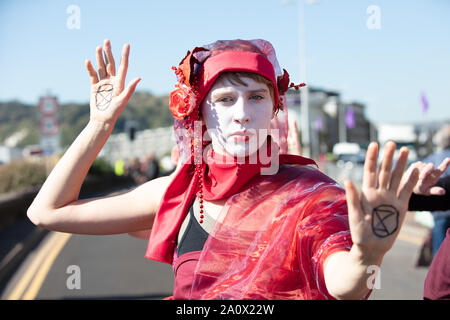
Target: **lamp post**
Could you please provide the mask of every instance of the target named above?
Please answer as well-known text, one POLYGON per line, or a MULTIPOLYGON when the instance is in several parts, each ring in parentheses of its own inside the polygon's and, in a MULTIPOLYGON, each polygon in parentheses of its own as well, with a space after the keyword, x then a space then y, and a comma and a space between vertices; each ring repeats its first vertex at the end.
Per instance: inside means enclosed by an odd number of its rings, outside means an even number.
MULTIPOLYGON (((311 141, 309 113, 309 90, 308 86, 300 89, 301 113, 301 117, 302 149, 305 157, 311 157, 312 155, 311 141)), ((300 67, 300 82, 307 83, 306 78, 306 36, 304 16, 304 0, 298 0, 299 12, 299 45, 300 67)))
MULTIPOLYGON (((308 157, 312 157, 311 138, 311 131, 309 109, 309 91, 308 86, 301 89, 300 91, 301 111, 301 124, 302 150, 303 156, 308 157)), ((304 0, 298 0, 299 31, 299 49, 300 71, 300 83, 307 83, 306 78, 306 30, 304 19, 304 0)), ((305 0, 310 4, 318 2, 318 0, 305 0)), ((283 4, 287 4, 291 2, 291 0, 282 0, 283 4)))

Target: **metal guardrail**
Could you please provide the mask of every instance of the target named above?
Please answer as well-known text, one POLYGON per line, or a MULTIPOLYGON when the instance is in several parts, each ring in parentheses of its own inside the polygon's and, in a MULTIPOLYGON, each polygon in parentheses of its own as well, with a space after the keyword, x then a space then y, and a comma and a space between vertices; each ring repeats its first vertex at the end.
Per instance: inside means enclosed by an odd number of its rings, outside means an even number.
POLYGON ((167 127, 137 131, 133 141, 131 141, 127 133, 123 133, 112 135, 108 139, 99 155, 105 158, 108 162, 113 163, 117 160, 121 159, 121 160, 146 157, 151 153, 153 153, 155 157, 159 159, 170 153, 173 147, 176 143, 172 125, 171 127, 167 127))

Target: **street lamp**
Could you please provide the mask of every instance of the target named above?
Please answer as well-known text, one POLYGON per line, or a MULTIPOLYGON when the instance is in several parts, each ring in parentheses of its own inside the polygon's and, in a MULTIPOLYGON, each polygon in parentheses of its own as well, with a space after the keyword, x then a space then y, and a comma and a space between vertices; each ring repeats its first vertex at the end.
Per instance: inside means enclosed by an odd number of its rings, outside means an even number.
MULTIPOLYGON (((309 91, 308 86, 300 89, 301 113, 301 128, 302 146, 303 156, 308 157, 312 157, 311 138, 311 131, 309 109, 309 91)), ((299 48, 300 70, 300 83, 307 83, 306 74, 306 35, 304 17, 304 0, 298 0, 299 29, 299 48)), ((318 0, 306 0, 308 4, 318 3, 318 0)), ((282 3, 287 4, 291 2, 290 0, 282 0, 282 3)))
MULTIPOLYGON (((310 127, 309 104, 309 90, 308 86, 300 90, 301 112, 301 117, 302 149, 305 157, 311 157, 312 155, 310 127)), ((306 68, 306 35, 304 17, 304 0, 298 0, 299 11, 299 45, 300 67, 300 82, 307 83, 306 68)))

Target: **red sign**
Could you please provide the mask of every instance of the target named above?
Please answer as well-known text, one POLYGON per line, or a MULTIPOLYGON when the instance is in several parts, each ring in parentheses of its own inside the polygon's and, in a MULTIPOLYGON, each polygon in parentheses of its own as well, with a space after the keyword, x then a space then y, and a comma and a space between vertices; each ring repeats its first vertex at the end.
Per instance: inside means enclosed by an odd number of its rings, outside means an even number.
POLYGON ((53 135, 57 133, 58 133, 59 128, 59 124, 56 118, 52 116, 42 116, 41 120, 40 121, 40 126, 39 126, 41 134, 46 135, 53 135))
POLYGON ((56 97, 52 97, 48 96, 50 97, 41 97, 39 103, 38 108, 43 115, 53 115, 57 113, 58 109, 58 103, 56 97))

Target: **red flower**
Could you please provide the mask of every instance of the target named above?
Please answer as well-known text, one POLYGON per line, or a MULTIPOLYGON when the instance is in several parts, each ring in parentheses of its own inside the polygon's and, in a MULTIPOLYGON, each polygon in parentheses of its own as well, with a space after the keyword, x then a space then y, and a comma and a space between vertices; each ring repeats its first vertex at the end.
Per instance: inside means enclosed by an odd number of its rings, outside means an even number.
POLYGON ((190 87, 191 87, 193 83, 192 84, 194 69, 194 65, 196 64, 200 64, 200 62, 196 59, 194 55, 196 52, 203 51, 208 51, 208 50, 202 47, 196 47, 192 52, 188 51, 185 57, 181 62, 179 66, 179 70, 182 76, 183 76, 180 82, 190 87))
POLYGON ((178 120, 183 120, 187 115, 191 114, 195 106, 195 99, 186 86, 182 87, 179 87, 170 93, 170 102, 169 104, 170 110, 174 117, 178 120))

